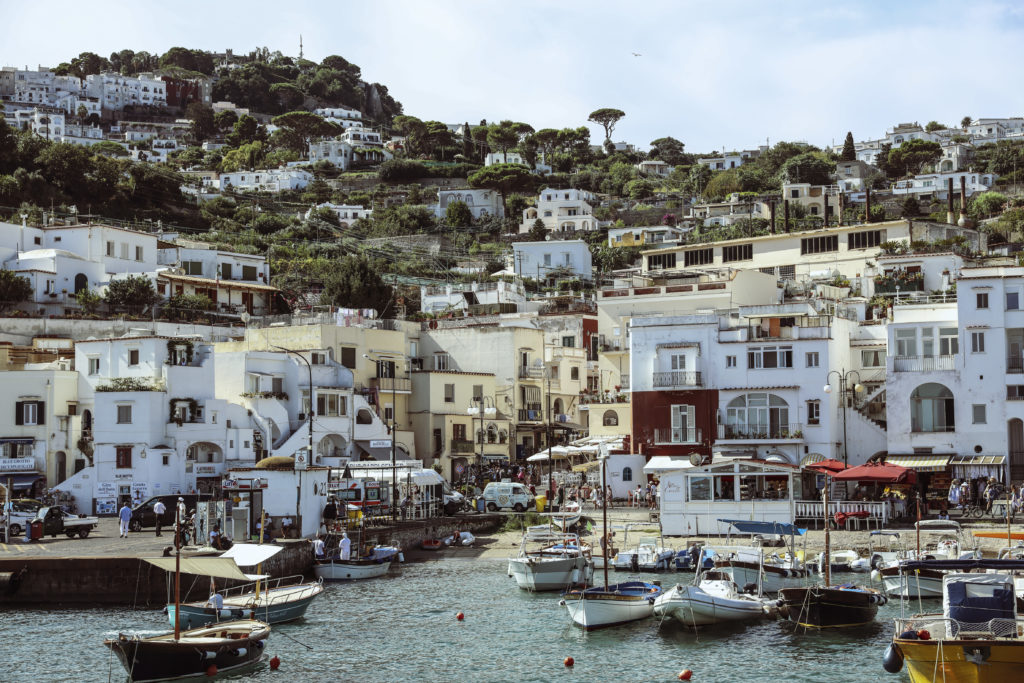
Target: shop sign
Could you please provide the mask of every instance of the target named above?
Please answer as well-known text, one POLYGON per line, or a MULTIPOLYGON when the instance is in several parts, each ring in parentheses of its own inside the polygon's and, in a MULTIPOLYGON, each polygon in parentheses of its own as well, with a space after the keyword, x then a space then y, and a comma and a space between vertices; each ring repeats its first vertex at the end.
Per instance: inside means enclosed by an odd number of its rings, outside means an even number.
POLYGON ((195 468, 196 474, 216 474, 216 465, 200 465, 195 468))
POLYGON ((35 470, 35 458, 0 458, 0 472, 30 472, 35 470))
POLYGON ((111 498, 117 496, 117 488, 115 483, 111 482, 96 482, 96 498, 111 498))

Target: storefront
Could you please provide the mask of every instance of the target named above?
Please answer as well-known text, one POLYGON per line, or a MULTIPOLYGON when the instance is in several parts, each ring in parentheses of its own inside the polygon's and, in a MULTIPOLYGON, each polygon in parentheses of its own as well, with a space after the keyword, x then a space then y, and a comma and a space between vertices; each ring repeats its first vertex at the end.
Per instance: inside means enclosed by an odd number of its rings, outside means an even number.
POLYGON ((890 454, 885 458, 886 465, 894 465, 914 470, 917 475, 916 487, 922 498, 922 513, 937 513, 948 506, 948 492, 954 476, 949 462, 956 456, 949 454, 920 454, 894 455, 890 454))
POLYGON ((1006 455, 969 454, 953 456, 950 463, 952 471, 952 477, 961 481, 965 480, 969 483, 972 497, 976 500, 981 500, 988 481, 993 478, 998 482, 1006 483, 1006 455))
MULTIPOLYGON (((36 463, 33 457, 13 457, 11 458, 0 458, 0 484, 12 491, 12 497, 37 498, 45 487, 45 475, 36 471, 36 463)), ((33 443, 32 439, 26 440, 29 445, 33 443)))

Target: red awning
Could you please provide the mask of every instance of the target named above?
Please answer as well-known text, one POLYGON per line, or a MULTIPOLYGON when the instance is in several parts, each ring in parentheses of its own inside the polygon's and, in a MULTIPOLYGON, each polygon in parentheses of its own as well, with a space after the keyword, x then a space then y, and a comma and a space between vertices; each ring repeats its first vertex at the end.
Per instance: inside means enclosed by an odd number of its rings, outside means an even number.
POLYGON ((858 481, 905 484, 912 484, 916 482, 916 472, 912 469, 892 465, 868 463, 863 465, 847 469, 835 474, 833 479, 843 481, 858 481))
POLYGON ((813 469, 832 474, 845 470, 848 467, 843 463, 835 459, 828 459, 816 462, 805 466, 809 469, 813 469))

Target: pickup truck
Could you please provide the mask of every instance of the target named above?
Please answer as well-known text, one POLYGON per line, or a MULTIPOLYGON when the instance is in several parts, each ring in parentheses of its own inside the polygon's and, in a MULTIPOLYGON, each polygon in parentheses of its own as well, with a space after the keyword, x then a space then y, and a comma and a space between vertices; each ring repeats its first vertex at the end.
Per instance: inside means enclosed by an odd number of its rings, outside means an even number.
POLYGON ((55 537, 62 532, 72 539, 76 535, 84 539, 98 525, 98 518, 84 515, 72 515, 57 507, 42 507, 33 521, 43 521, 43 535, 49 535, 55 537))

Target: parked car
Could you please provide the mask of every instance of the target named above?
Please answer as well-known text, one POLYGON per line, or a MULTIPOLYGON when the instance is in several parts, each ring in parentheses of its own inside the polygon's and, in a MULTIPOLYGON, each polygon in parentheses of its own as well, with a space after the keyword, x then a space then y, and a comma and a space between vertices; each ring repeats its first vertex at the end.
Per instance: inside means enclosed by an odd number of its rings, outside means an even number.
MULTIPOLYGON (((12 511, 10 517, 10 531, 12 538, 16 536, 22 535, 28 523, 32 521, 36 516, 39 510, 43 505, 42 503, 33 499, 12 499, 11 504, 12 511)), ((7 516, 5 512, 0 518, 0 528, 4 527, 7 522, 7 516)))
POLYGON ((98 518, 84 515, 73 515, 58 507, 42 507, 33 521, 41 521, 43 526, 42 533, 54 537, 62 533, 72 538, 76 535, 84 539, 98 525, 98 518))
POLYGON ((492 482, 487 484, 481 497, 485 501, 487 510, 492 512, 501 509, 511 508, 518 512, 523 512, 535 504, 534 498, 525 486, 517 483, 497 482, 492 482))
POLYGON ((156 527, 156 516, 153 509, 158 500, 164 501, 165 509, 161 521, 162 527, 172 527, 175 520, 175 512, 179 497, 184 498, 188 515, 194 513, 198 501, 211 499, 209 495, 189 494, 167 494, 154 496, 135 506, 132 510, 132 517, 129 525, 130 531, 140 531, 146 527, 156 527))

